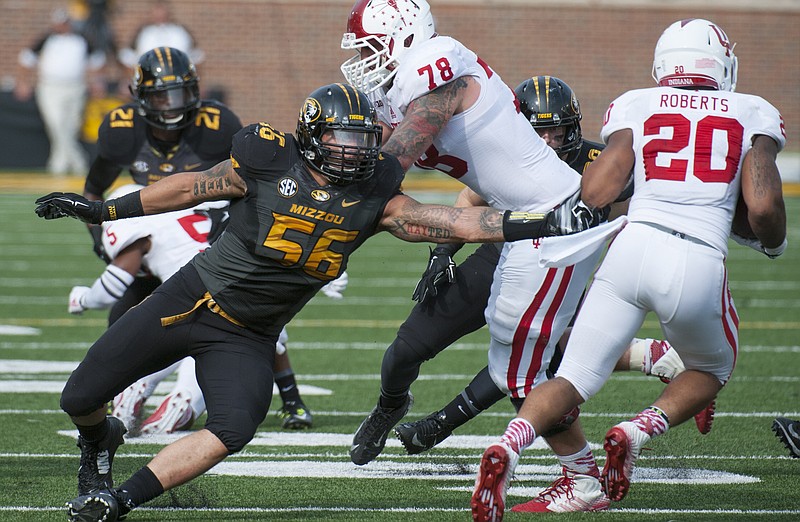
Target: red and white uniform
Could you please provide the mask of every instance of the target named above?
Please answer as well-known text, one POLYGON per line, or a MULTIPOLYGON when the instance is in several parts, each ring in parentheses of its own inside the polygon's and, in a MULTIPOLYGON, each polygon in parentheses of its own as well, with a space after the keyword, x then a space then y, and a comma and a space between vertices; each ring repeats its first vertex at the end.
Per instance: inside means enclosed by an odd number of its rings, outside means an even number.
MULTIPOLYGON (((518 109, 513 91, 495 72, 474 53, 450 37, 437 36, 415 44, 404 54, 391 87, 386 94, 379 112, 397 118, 386 123, 396 126, 412 101, 443 85, 460 77, 471 76, 481 87, 480 95, 471 108, 452 117, 417 163, 422 168, 440 170, 466 184, 494 208, 538 212, 550 210, 572 195, 580 187, 580 176, 557 156, 538 135, 518 109)), ((489 368, 495 383, 513 396, 524 397, 537 378, 542 380, 558 339, 572 317, 599 255, 591 256, 579 264, 564 268, 543 269, 538 267, 538 243, 530 241, 505 243, 496 272, 486 315, 492 339, 489 352, 489 368)))
POLYGON ((585 399, 595 394, 609 376, 615 364, 637 332, 649 310, 656 313, 666 337, 688 368, 713 373, 723 384, 729 379, 736 360, 738 343, 738 316, 729 290, 725 260, 732 219, 741 187, 741 165, 756 135, 770 136, 782 149, 786 141, 779 111, 760 97, 724 91, 696 91, 657 87, 626 92, 610 105, 601 134, 604 141, 617 130, 631 129, 635 154, 634 191, 628 213, 631 223, 616 237, 594 279, 577 319, 558 375, 569 379, 585 399))

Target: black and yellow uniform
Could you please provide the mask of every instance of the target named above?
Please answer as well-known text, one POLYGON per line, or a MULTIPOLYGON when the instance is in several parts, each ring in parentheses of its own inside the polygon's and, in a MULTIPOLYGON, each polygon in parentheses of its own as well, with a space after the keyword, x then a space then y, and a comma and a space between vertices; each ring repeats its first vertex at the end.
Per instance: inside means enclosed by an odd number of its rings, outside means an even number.
POLYGON ((382 155, 371 178, 347 186, 319 185, 308 172, 294 136, 278 132, 264 123, 245 127, 234 137, 231 156, 234 167, 247 185, 247 195, 231 202, 229 223, 222 237, 153 292, 152 296, 125 314, 102 335, 70 378, 62 394, 61 407, 72 416, 80 416, 96 410, 132 382, 187 356, 195 357, 198 381, 207 404, 208 418, 205 427, 216 435, 232 453, 240 450, 252 437, 268 411, 272 396, 275 343, 282 328, 322 286, 345 270, 349 255, 376 231, 387 202, 399 192, 404 172, 395 158, 382 155))
POLYGON ((229 155, 232 138, 242 127, 240 120, 228 107, 212 100, 204 100, 193 123, 180 131, 180 138, 174 143, 160 142, 153 137, 151 125, 139 114, 135 103, 130 103, 117 108, 107 114, 98 131, 98 157, 91 167, 85 183, 85 192, 101 197, 114 182, 123 170, 128 169, 135 184, 149 185, 171 174, 178 172, 205 170, 226 159, 229 155))
MULTIPOLYGON (((154 137, 152 127, 145 118, 138 113, 136 103, 131 103, 115 108, 106 115, 98 131, 97 151, 98 155, 91 167, 83 190, 100 198, 126 168, 135 184, 148 185, 176 172, 205 170, 228 158, 233 136, 242 126, 238 116, 225 106, 213 100, 202 101, 193 123, 185 128, 174 132, 178 137, 176 142, 160 142, 154 137)), ((118 319, 123 313, 149 295, 162 282, 154 277, 147 276, 136 278, 119 301, 115 303, 109 314, 109 325, 118 319)))
MULTIPOLYGON (((431 359, 458 339, 483 327, 486 323, 484 312, 489 298, 494 272, 499 260, 503 243, 488 243, 482 245, 456 267, 455 282, 440 288, 437 296, 414 306, 405 322, 400 326, 395 340, 387 349, 384 355, 381 372, 381 392, 383 396, 400 401, 404 400, 412 383, 416 380, 422 363, 431 359)), ((472 383, 466 392, 471 395, 469 402, 476 405, 480 410, 487 408, 505 396, 492 381, 485 369, 482 375, 472 383)), ((595 160, 606 145, 583 140, 581 146, 568 154, 566 161, 576 172, 582 174, 588 164, 595 160)))

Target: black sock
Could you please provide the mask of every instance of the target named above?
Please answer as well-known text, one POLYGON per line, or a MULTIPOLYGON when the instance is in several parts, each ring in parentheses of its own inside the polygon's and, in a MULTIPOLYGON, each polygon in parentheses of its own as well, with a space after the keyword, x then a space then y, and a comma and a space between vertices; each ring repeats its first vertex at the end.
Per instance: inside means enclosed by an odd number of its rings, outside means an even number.
POLYGON ((288 369, 280 372, 275 375, 275 383, 278 388, 281 399, 284 403, 291 402, 302 402, 296 382, 295 376, 292 370, 288 369))
POLYGON ((84 426, 76 425, 81 438, 88 443, 95 444, 103 440, 107 434, 109 429, 109 424, 106 416, 100 423, 89 426, 84 426))
POLYGON ((134 506, 138 506, 161 495, 164 491, 163 487, 152 471, 146 465, 132 475, 129 479, 119 486, 117 489, 125 492, 132 502, 134 506))
POLYGON ((382 408, 391 409, 396 409, 404 406, 407 400, 408 395, 407 391, 400 395, 390 395, 386 393, 382 388, 381 393, 379 400, 379 404, 382 408))
POLYGON ((496 385, 489 374, 487 367, 477 374, 466 388, 447 405, 443 408, 444 416, 443 421, 454 428, 462 425, 506 396, 496 385))

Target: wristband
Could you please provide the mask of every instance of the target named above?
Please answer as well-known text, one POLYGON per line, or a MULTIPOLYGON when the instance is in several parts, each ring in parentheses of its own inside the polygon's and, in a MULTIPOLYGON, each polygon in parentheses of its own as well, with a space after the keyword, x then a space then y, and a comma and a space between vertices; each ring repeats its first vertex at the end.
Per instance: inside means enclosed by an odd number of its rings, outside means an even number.
POLYGON ((452 258, 464 245, 464 243, 448 243, 444 244, 440 244, 432 250, 432 255, 436 256, 443 255, 448 256, 452 258))
POLYGON ((104 202, 101 216, 103 222, 113 220, 135 217, 144 216, 144 212, 139 191, 135 191, 118 198, 110 199, 104 202))
POLYGON ((779 246, 772 248, 763 247, 763 250, 766 255, 773 258, 782 255, 785 251, 788 245, 786 237, 779 246))
POLYGON ((528 239, 543 237, 547 235, 547 225, 545 221, 545 214, 538 213, 522 212, 508 210, 503 213, 503 222, 502 227, 504 239, 509 242, 528 239))

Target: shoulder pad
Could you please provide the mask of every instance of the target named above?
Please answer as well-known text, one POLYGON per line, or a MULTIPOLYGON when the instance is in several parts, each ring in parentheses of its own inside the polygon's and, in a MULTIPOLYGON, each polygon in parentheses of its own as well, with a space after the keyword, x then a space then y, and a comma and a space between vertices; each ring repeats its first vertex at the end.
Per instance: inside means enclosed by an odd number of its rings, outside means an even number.
POLYGON ((278 176, 283 174, 295 163, 301 159, 298 145, 293 135, 283 133, 272 128, 269 124, 262 122, 249 125, 240 130, 233 138, 231 150, 231 157, 234 162, 234 167, 240 175, 244 174, 252 176, 278 176))
POLYGON ((212 100, 204 100, 198 112, 194 124, 186 129, 186 135, 184 139, 191 144, 191 148, 202 158, 218 161, 222 161, 228 157, 233 136, 243 127, 237 115, 223 104, 212 100))
POLYGON ((146 139, 146 121, 137 113, 135 104, 129 103, 111 110, 105 117, 99 128, 97 145, 99 155, 119 165, 128 165, 133 162, 142 144, 146 139))

